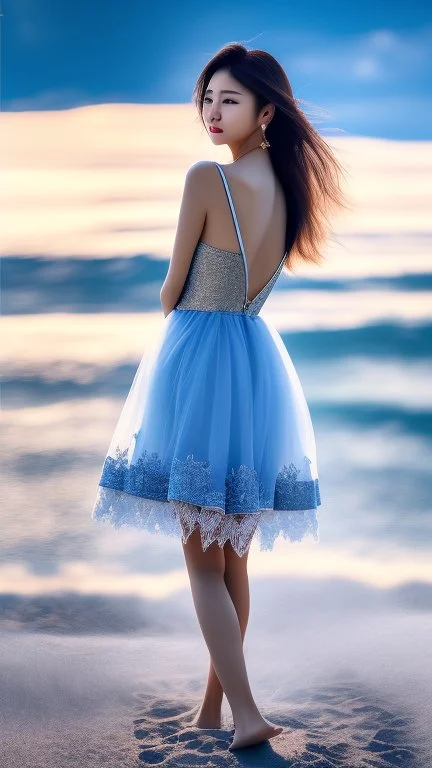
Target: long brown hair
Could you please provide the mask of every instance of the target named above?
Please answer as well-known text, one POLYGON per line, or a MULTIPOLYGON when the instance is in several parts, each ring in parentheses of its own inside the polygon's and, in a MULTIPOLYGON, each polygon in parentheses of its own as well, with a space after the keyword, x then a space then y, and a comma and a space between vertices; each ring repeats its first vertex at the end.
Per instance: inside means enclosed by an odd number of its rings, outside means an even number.
POLYGON ((206 65, 197 80, 193 93, 194 102, 203 123, 203 107, 205 92, 212 76, 217 70, 225 68, 243 85, 255 95, 256 115, 269 102, 275 105, 275 112, 266 129, 266 137, 270 143, 269 152, 273 168, 284 190, 287 208, 287 225, 285 243, 287 254, 284 266, 293 271, 292 266, 296 260, 320 263, 323 257, 319 249, 328 236, 328 210, 347 206, 339 184, 339 174, 343 174, 344 170, 328 145, 312 125, 298 104, 304 100, 295 98, 288 77, 279 62, 269 53, 260 49, 249 50, 240 43, 230 43, 219 50, 206 65))

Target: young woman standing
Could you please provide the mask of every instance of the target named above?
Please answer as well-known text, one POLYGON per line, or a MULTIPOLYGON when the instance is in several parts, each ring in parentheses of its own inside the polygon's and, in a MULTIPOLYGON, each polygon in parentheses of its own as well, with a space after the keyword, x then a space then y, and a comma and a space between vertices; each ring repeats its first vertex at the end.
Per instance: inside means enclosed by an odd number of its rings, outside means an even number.
POLYGON ((314 433, 309 410, 296 370, 277 330, 259 314, 284 267, 289 270, 297 260, 320 262, 319 248, 326 237, 326 212, 344 204, 337 178, 342 169, 330 149, 299 108, 283 68, 269 53, 230 43, 218 52, 200 74, 194 92, 198 113, 214 145, 227 144, 233 156, 230 164, 199 161, 187 171, 172 258, 160 295, 165 321, 162 334, 141 360, 108 449, 92 518, 181 537, 196 613, 211 658, 207 687, 195 724, 202 728, 220 728, 223 691, 233 712, 235 731, 231 749, 254 745, 278 735, 283 729, 267 721, 260 713, 250 689, 243 652, 243 641, 249 617, 248 550, 255 534, 263 549, 271 550, 277 535, 299 542, 306 534, 318 540, 317 507, 321 504, 314 433))

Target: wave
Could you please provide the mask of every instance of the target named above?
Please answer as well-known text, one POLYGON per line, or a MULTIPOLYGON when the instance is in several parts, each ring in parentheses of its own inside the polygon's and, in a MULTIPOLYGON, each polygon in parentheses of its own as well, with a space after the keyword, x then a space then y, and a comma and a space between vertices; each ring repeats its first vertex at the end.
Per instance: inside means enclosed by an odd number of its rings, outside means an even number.
MULTIPOLYGON (((3 294, 2 315, 35 314, 62 311, 74 313, 91 313, 128 312, 160 310, 160 289, 167 273, 169 261, 141 255, 130 257, 94 258, 2 257, 3 294)), ((367 289, 414 292, 432 290, 432 273, 427 272, 407 273, 396 275, 381 275, 353 277, 296 277, 282 274, 274 292, 289 292, 302 290, 340 293, 367 289)))
MULTIPOLYGON (((429 392, 432 323, 411 326, 389 323, 355 328, 333 330, 323 329, 286 333, 281 336, 302 381, 311 409, 320 414, 326 413, 357 421, 382 418, 386 420, 411 418, 418 412, 420 421, 431 410, 429 392)), ((55 344, 55 324, 51 341, 36 342, 32 349, 32 356, 22 348, 20 356, 10 357, 3 375, 3 411, 30 406, 94 398, 123 398, 131 384, 140 360, 140 353, 145 353, 144 334, 136 332, 138 344, 125 349, 125 333, 111 334, 111 344, 99 343, 100 353, 97 359, 94 354, 95 344, 90 334, 81 335, 78 328, 74 348, 65 345, 62 334, 55 344)))

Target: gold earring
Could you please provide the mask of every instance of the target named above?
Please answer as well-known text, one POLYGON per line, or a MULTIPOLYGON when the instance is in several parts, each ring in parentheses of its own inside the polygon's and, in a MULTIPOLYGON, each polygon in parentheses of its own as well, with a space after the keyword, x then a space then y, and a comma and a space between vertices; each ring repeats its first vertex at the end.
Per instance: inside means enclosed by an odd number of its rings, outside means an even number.
POLYGON ((266 149, 266 148, 271 146, 267 139, 265 135, 265 131, 266 125, 264 124, 261 125, 263 137, 263 141, 260 145, 262 149, 266 149))

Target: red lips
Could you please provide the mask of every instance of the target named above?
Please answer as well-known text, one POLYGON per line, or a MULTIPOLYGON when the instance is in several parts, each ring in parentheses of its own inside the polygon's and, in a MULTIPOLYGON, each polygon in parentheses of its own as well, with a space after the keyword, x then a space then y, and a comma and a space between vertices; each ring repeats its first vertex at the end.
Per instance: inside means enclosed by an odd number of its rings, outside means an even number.
POLYGON ((210 126, 210 132, 220 133, 223 132, 222 129, 220 129, 215 126, 210 126))

